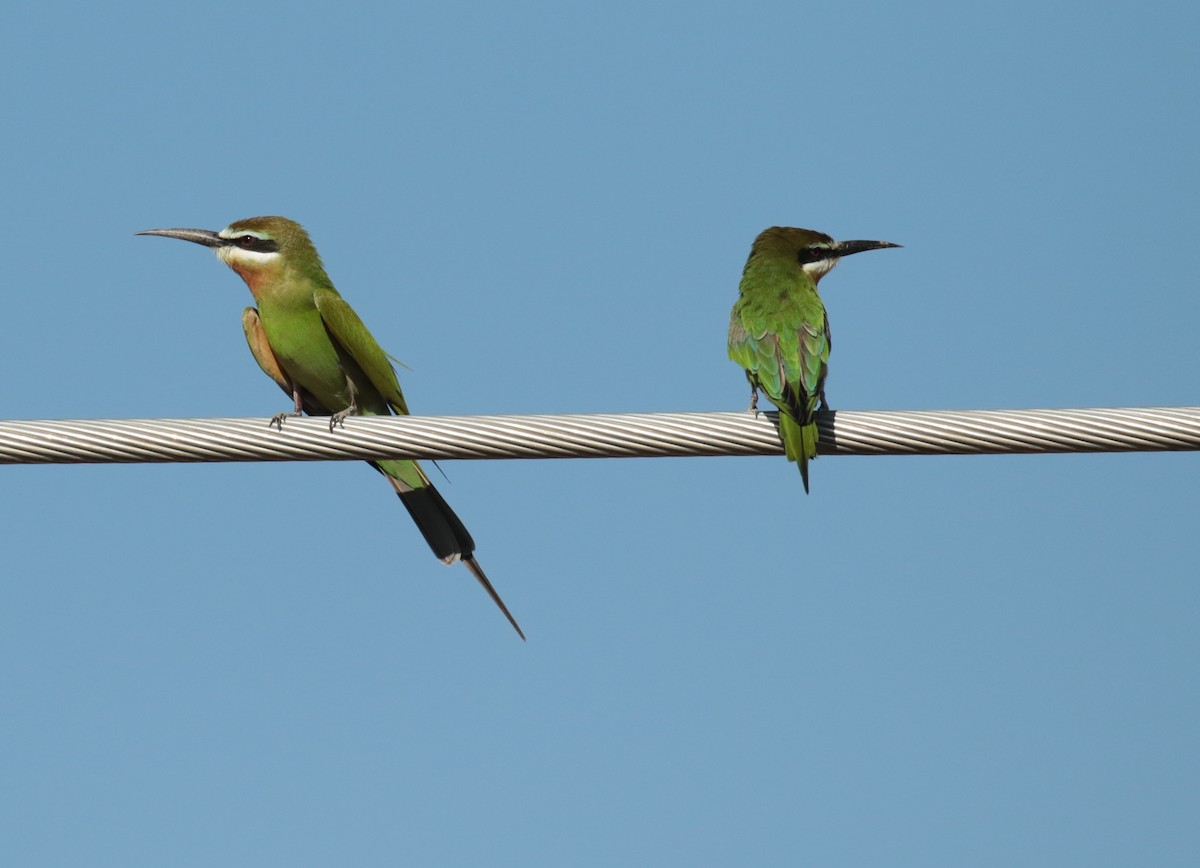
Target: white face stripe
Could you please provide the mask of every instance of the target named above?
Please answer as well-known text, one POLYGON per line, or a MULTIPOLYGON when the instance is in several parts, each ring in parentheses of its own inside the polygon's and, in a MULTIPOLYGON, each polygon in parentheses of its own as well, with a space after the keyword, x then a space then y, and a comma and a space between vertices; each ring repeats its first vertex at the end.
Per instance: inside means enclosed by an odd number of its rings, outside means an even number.
POLYGON ((228 265, 238 263, 262 265, 278 261, 280 257, 279 251, 266 252, 252 251, 233 246, 223 246, 217 249, 217 256, 228 265))
POLYGON ((232 227, 226 227, 217 233, 219 237, 226 239, 230 239, 238 237, 249 236, 259 239, 268 239, 267 235, 261 232, 249 229, 245 229, 233 230, 232 227))
MULTIPOLYGON (((228 244, 217 249, 217 255, 226 264, 231 266, 237 263, 249 265, 262 265, 278 261, 281 254, 277 251, 265 252, 248 250, 228 244)), ((245 229, 233 231, 228 227, 218 232, 219 238, 228 239, 249 235, 260 239, 268 237, 264 234, 253 230, 245 229)))
POLYGON ((816 280, 821 278, 835 267, 839 258, 830 258, 817 260, 803 264, 802 269, 816 280))

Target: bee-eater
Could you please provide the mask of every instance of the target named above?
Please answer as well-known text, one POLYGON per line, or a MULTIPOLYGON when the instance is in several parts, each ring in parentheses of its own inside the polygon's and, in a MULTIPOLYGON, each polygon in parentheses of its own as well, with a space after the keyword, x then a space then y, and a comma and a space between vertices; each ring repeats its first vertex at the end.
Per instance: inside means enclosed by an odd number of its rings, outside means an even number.
POLYGON ((824 388, 831 345, 828 317, 816 286, 843 256, 876 249, 901 246, 890 242, 857 240, 838 242, 823 233, 802 228, 772 227, 762 231, 753 243, 739 287, 739 297, 732 310, 728 343, 728 356, 744 368, 751 387, 751 411, 756 409, 759 389, 779 408, 780 433, 788 460, 798 463, 806 493, 809 489, 808 461, 817 455, 818 430, 814 418, 819 405, 827 409, 824 388))
MULTIPOLYGON (((261 369, 293 400, 293 412, 277 414, 271 421, 282 429, 285 417, 302 415, 331 416, 330 429, 352 415, 409 414, 392 362, 351 307, 335 289, 306 230, 296 222, 276 215, 238 220, 220 231, 179 228, 147 230, 136 234, 179 238, 209 247, 245 281, 258 306, 245 308, 242 321, 249 348, 261 369)), ((474 540, 417 462, 406 459, 369 462, 388 480, 436 556, 449 565, 461 559, 524 640, 524 634, 474 557, 474 540)))

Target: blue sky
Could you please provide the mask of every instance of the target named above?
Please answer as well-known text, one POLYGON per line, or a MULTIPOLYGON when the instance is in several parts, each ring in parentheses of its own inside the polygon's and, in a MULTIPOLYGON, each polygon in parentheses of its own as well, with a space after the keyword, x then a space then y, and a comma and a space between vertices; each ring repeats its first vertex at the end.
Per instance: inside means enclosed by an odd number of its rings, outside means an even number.
MULTIPOLYGON (((782 458, 447 462, 443 492, 475 534, 480 559, 530 637, 523 645, 463 569, 439 566, 378 477, 359 463, 3 468, 4 570, 0 590, 0 853, 21 865, 704 865, 1185 865, 1195 861, 1200 770, 1194 455, 824 458, 813 465, 811 497, 782 458)), ((386 348, 412 367, 401 378, 414 411, 437 414, 740 410, 746 384, 724 352, 728 313, 751 239, 775 223, 906 245, 850 259, 822 284, 835 335, 828 396, 837 409, 1195 405, 1200 107, 1195 4, 888 4, 752 4, 250 5, 13 8, 1 30, 0 244, 7 271, 4 415, 11 418, 263 416, 287 405, 250 359, 239 327, 246 287, 201 248, 132 234, 156 226, 220 227, 237 218, 278 212, 309 227, 334 280, 386 348)))

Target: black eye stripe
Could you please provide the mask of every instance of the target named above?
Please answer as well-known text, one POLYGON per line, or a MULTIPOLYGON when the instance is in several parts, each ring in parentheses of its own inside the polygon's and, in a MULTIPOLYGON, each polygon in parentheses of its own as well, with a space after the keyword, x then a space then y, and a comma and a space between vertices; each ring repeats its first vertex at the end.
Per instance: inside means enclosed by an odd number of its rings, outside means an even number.
POLYGON ((228 243, 241 249, 256 252, 264 253, 277 252, 279 248, 277 242, 271 239, 260 238, 253 235, 245 234, 243 235, 236 235, 229 239, 228 243))
POLYGON ((820 247, 805 247, 798 250, 798 263, 805 264, 825 259, 830 258, 830 253, 829 249, 820 247))

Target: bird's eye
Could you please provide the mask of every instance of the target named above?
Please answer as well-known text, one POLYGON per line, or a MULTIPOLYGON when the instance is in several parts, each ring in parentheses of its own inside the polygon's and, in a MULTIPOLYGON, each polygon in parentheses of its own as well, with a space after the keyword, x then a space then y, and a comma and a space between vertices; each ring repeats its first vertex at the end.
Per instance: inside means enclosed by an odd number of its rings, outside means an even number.
POLYGON ((248 234, 240 237, 238 241, 239 246, 248 249, 252 247, 258 239, 254 236, 248 234))
POLYGON ((817 261, 824 257, 824 251, 820 248, 810 247, 800 248, 798 255, 798 263, 805 264, 817 261))

